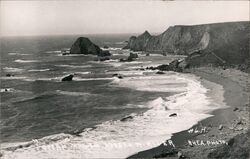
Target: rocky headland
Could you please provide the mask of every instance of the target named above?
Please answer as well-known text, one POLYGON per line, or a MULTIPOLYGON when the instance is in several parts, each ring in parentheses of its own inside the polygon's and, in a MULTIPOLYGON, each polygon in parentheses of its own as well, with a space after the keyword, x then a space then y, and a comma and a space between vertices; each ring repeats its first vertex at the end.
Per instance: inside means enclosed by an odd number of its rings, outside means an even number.
POLYGON ((191 66, 202 66, 210 64, 217 66, 219 65, 228 66, 233 66, 237 65, 240 69, 245 70, 249 70, 249 46, 250 26, 250 22, 249 21, 245 22, 234 22, 220 23, 197 25, 188 26, 180 25, 169 27, 166 31, 159 35, 155 36, 150 35, 147 31, 137 37, 133 36, 129 39, 127 46, 124 47, 124 49, 129 49, 133 51, 140 51, 153 53, 170 54, 185 55, 189 56, 181 63, 182 66, 187 64, 191 66))

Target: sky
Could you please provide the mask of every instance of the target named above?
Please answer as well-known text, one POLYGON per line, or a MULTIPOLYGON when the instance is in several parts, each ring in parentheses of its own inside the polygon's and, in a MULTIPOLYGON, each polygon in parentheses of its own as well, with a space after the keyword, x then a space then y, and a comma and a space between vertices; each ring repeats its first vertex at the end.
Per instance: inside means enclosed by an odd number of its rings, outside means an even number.
POLYGON ((168 1, 146 0, 68 0, 64 1, 54 0, 39 1, 35 0, 25 1, 10 1, 4 0, 0 2, 0 35, 5 36, 42 35, 79 34, 98 34, 121 33, 140 33, 147 30, 151 33, 160 33, 166 30, 169 26, 178 25, 189 25, 209 23, 235 21, 249 21, 249 1, 183 1, 168 1))

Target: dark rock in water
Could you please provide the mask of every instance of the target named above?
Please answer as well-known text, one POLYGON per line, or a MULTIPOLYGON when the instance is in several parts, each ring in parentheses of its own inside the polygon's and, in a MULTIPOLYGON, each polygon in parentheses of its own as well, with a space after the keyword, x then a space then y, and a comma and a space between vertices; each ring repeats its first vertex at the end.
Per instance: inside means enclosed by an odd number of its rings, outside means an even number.
POLYGON ((223 129, 223 125, 219 125, 219 128, 217 129, 222 130, 223 129))
POLYGON ((236 109, 235 107, 233 111, 238 111, 240 109, 236 107, 236 109))
POLYGON ((127 60, 122 58, 118 60, 120 61, 118 62, 126 62, 127 60))
POLYGON ((67 52, 63 52, 62 55, 68 55, 71 54, 67 52))
POLYGON ((180 61, 178 65, 179 68, 183 70, 186 69, 187 69, 191 66, 190 65, 186 60, 185 58, 184 60, 180 61))
POLYGON ((105 44, 103 48, 107 49, 110 48, 106 45, 105 44))
POLYGON ((74 76, 75 75, 71 74, 63 78, 62 79, 61 81, 72 81, 74 76))
POLYGON ((106 61, 111 59, 108 57, 101 57, 97 60, 100 61, 106 61))
POLYGON ((170 71, 171 70, 169 66, 170 65, 162 64, 164 65, 160 65, 155 68, 159 70, 162 71, 170 71))
POLYGON ((134 61, 134 58, 133 58, 129 56, 126 61, 126 62, 130 62, 134 61))
POLYGON ((116 77, 120 79, 123 79, 123 76, 119 74, 115 73, 117 74, 114 74, 111 76, 116 77))
POLYGON ((247 159, 250 157, 249 154, 250 150, 248 140, 250 134, 248 130, 248 133, 244 134, 241 134, 237 135, 228 141, 228 144, 224 144, 217 147, 210 152, 206 158, 217 159, 247 159))
POLYGON ((13 77, 15 75, 10 74, 6 74, 6 77, 13 77))
POLYGON ((179 62, 178 58, 177 60, 174 60, 169 63, 169 65, 170 69, 174 69, 178 68, 179 62))
POLYGON ((122 79, 124 78, 120 75, 116 77, 120 78, 118 79, 122 79))
POLYGON ((139 57, 137 53, 130 53, 129 57, 134 58, 138 58, 139 57))
POLYGON ((107 50, 101 50, 101 52, 97 55, 101 57, 107 56, 111 56, 111 53, 107 50))
POLYGON ((134 61, 134 58, 133 58, 129 56, 126 61, 126 62, 130 62, 134 61))
POLYGON ((70 54, 89 54, 101 56, 109 56, 112 55, 108 52, 110 51, 104 51, 99 48, 100 47, 91 42, 88 38, 84 37, 79 37, 74 43, 71 48, 70 50, 70 54))
POLYGON ((156 72, 156 74, 165 74, 165 73, 161 71, 157 71, 159 72, 156 72))
POLYGON ((74 135, 79 137, 83 136, 79 134, 83 132, 83 130, 77 130, 79 129, 75 130, 71 132, 69 132, 69 134, 74 135))
POLYGON ((175 113, 171 114, 170 113, 169 117, 174 117, 178 115, 175 113))
POLYGON ((150 56, 150 54, 148 53, 146 53, 146 56, 150 56))
POLYGON ((179 72, 183 72, 184 68, 183 68, 179 66, 180 64, 179 60, 174 60, 168 64, 163 64, 156 67, 148 67, 145 69, 157 70, 157 69, 161 71, 172 71, 179 72))
POLYGON ((184 70, 180 67, 179 66, 180 62, 179 62, 178 58, 177 60, 173 60, 173 61, 169 63, 169 69, 172 71, 178 72, 182 72, 184 70))
POLYGON ((123 59, 123 58, 118 61, 122 62, 130 62, 134 61, 135 58, 138 58, 138 54, 134 53, 130 53, 129 57, 127 59, 123 59))
POLYGON ((122 118, 120 121, 124 122, 125 121, 132 119, 133 119, 133 116, 129 116, 122 118))
POLYGON ((138 54, 136 53, 130 53, 129 57, 127 59, 128 62, 134 61, 135 58, 138 58, 138 54))
POLYGON ((71 48, 70 51, 71 54, 92 54, 96 55, 100 54, 101 50, 98 46, 91 42, 88 38, 84 37, 79 37, 74 43, 71 48))

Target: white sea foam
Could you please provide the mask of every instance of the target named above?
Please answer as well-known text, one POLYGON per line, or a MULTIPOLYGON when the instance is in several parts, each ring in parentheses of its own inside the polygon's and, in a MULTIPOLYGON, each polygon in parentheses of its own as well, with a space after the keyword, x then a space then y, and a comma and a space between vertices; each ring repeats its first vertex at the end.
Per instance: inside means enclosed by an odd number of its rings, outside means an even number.
POLYGON ((8 53, 8 55, 14 55, 27 56, 31 55, 32 54, 19 53, 8 53))
MULTIPOLYGON (((68 53, 64 55, 62 54, 58 54, 55 56, 69 56, 73 57, 78 56, 92 56, 92 55, 78 54, 72 54, 68 53)), ((94 54, 93 56, 95 56, 94 54)))
POLYGON ((37 60, 26 60, 19 59, 15 60, 15 62, 20 63, 29 63, 40 62, 37 60))
POLYGON ((147 71, 141 71, 132 70, 128 70, 126 71, 122 71, 108 72, 108 74, 114 74, 115 73, 127 76, 138 75, 142 75, 145 74, 143 73, 147 71))
POLYGON ((84 71, 86 72, 76 72, 73 74, 77 74, 75 75, 79 74, 83 75, 90 74, 92 73, 88 71, 84 71))
POLYGON ((144 105, 136 105, 132 104, 128 104, 124 106, 118 106, 120 107, 114 106, 102 106, 94 107, 94 109, 98 109, 109 110, 113 110, 124 109, 128 109, 143 108, 148 108, 148 106, 144 105))
POLYGON ((166 75, 151 75, 143 76, 131 77, 125 78, 121 80, 114 80, 113 83, 117 85, 114 86, 125 87, 127 87, 141 91, 160 92, 180 92, 187 91, 187 87, 183 87, 183 85, 185 85, 187 83, 185 79, 180 78, 176 78, 175 79, 176 75, 170 74, 166 75))
POLYGON ((91 96, 92 94, 85 92, 72 92, 68 91, 56 90, 56 92, 63 95, 76 96, 91 96))
POLYGON ((141 62, 143 61, 139 61, 125 62, 120 62, 117 60, 110 60, 112 61, 108 61, 107 63, 115 67, 120 67, 124 65, 130 65, 141 64, 148 63, 151 61, 145 61, 141 62))
POLYGON ((52 53, 59 54, 62 52, 60 50, 57 50, 53 51, 47 51, 44 53, 51 53, 54 54, 52 53))
POLYGON ((121 50, 121 48, 112 48, 114 47, 104 48, 103 47, 100 49, 104 50, 108 50, 112 51, 121 50))
POLYGON ((30 69, 32 70, 28 70, 28 72, 43 72, 51 70, 49 69, 30 69))
POLYGON ((12 53, 8 53, 8 55, 18 55, 20 53, 14 52, 10 52, 12 53))
POLYGON ((112 80, 115 78, 83 78, 79 77, 75 77, 74 76, 73 81, 91 81, 104 80, 112 80))
POLYGON ((1 80, 24 80, 28 78, 24 76, 12 76, 10 77, 0 77, 1 80))
POLYGON ((3 92, 14 92, 16 90, 12 88, 3 88, 1 89, 0 90, 1 94, 3 92))
POLYGON ((20 72, 24 70, 25 69, 11 67, 4 67, 3 69, 7 72, 20 72))
POLYGON ((105 60, 104 63, 110 63, 115 62, 119 62, 119 60, 117 59, 112 59, 108 60, 105 60))
POLYGON ((166 75, 162 76, 158 76, 127 78, 111 83, 120 87, 127 87, 138 90, 151 91, 169 92, 169 84, 180 83, 179 89, 180 93, 169 97, 161 97, 144 104, 149 110, 142 114, 131 114, 131 117, 125 121, 110 121, 97 125, 95 129, 87 129, 81 133, 79 137, 64 134, 60 134, 46 137, 38 140, 35 140, 28 144, 24 145, 25 148, 21 148, 14 151, 4 151, 4 158, 12 159, 25 158, 109 158, 124 158, 137 152, 155 147, 164 142, 165 140, 170 138, 173 133, 179 132, 188 129, 199 121, 210 116, 207 112, 215 108, 210 107, 210 100, 206 95, 207 89, 202 86, 196 79, 183 75, 173 76, 175 75, 166 75), (177 113, 177 117, 170 117, 168 116, 173 113, 177 113))
POLYGON ((93 66, 90 65, 55 65, 59 67, 63 67, 76 68, 89 68, 93 66))

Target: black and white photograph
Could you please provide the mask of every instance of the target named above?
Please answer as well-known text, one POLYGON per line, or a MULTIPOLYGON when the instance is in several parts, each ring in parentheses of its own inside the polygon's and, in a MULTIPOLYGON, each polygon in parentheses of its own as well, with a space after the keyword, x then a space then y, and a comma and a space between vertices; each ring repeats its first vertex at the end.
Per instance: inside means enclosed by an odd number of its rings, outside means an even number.
POLYGON ((0 0, 0 151, 0 159, 246 159, 250 158, 249 138, 250 134, 249 127, 250 43, 250 0, 244 0, 59 0, 0 0))

